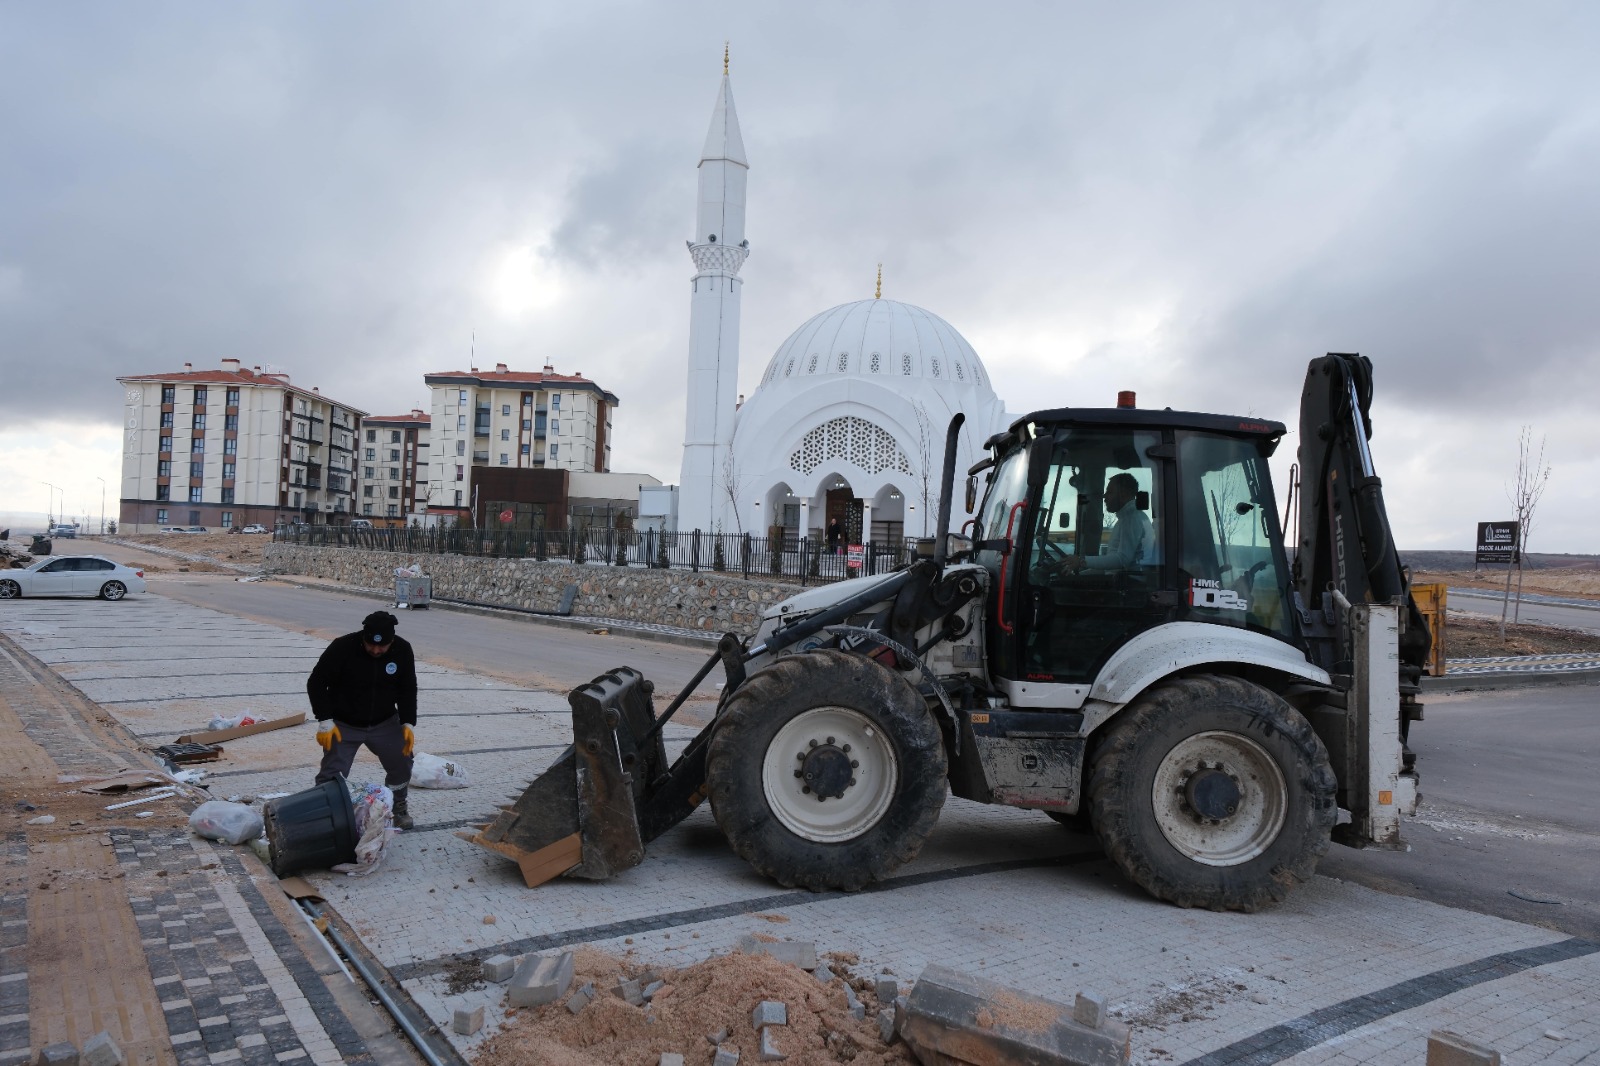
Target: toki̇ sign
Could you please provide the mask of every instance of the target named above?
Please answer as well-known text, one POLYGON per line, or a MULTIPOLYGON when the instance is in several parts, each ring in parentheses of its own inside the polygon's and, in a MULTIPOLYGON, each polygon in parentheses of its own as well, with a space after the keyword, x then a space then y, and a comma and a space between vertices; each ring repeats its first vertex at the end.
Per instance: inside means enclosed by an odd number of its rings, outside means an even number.
POLYGON ((1519 561, 1517 551, 1519 523, 1515 521, 1478 523, 1475 562, 1480 563, 1492 563, 1513 564, 1519 561))

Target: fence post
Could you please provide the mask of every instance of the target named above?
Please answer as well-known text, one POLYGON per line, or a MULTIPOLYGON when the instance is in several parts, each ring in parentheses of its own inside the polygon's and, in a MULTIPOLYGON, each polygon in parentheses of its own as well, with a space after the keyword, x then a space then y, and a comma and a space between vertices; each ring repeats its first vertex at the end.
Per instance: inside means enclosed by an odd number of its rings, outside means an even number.
POLYGON ((698 528, 693 531, 691 542, 691 570, 697 573, 699 569, 701 532, 698 528))
POLYGON ((809 534, 799 538, 798 548, 799 548, 798 558, 800 574, 800 581, 802 588, 807 586, 807 579, 810 569, 809 563, 810 549, 809 534))
POLYGON ((743 577, 748 581, 750 574, 751 538, 749 533, 745 532, 742 537, 741 550, 741 566, 743 577))

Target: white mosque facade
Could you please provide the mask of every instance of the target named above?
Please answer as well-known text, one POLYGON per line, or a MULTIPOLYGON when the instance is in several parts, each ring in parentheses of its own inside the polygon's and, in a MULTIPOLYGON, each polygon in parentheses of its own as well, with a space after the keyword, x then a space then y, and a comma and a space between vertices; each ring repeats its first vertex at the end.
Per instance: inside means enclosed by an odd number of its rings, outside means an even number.
MULTIPOLYGON (((822 537, 835 521, 847 543, 890 542, 933 533, 946 429, 956 411, 966 415, 958 450, 958 475, 981 457, 983 441, 1010 421, 975 350, 949 323, 931 312, 907 303, 875 297, 823 310, 793 332, 768 362, 753 393, 741 404, 737 400, 740 269, 750 250, 744 236, 745 180, 748 164, 725 70, 701 162, 696 237, 688 246, 698 272, 693 279, 686 428, 677 522, 678 530, 822 537)), ((958 492, 953 525, 964 520, 958 492)))

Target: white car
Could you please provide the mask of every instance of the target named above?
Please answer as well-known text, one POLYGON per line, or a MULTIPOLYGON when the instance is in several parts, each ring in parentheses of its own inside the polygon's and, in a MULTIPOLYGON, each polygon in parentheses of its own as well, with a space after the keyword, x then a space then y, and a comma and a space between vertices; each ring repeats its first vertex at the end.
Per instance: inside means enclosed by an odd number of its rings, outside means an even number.
POLYGON ((99 556, 60 556, 40 559, 26 569, 0 571, 0 599, 12 599, 24 596, 84 596, 99 597, 109 600, 120 600, 130 593, 144 593, 147 587, 142 570, 134 569, 99 556))
POLYGON ((242 532, 245 534, 266 534, 270 532, 265 526, 258 524, 251 524, 243 527, 242 532))

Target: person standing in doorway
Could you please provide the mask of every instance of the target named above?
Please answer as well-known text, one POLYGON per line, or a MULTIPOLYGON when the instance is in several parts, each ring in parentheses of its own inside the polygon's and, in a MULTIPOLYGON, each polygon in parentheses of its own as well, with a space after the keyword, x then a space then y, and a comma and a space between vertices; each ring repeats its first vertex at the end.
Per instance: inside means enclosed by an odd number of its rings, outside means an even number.
POLYGON ((829 520, 826 532, 826 546, 829 554, 838 554, 842 538, 842 527, 837 517, 829 520))
POLYGON ((307 691, 319 727, 316 738, 324 753, 316 778, 317 785, 347 775, 360 748, 364 745, 379 759, 385 772, 385 784, 392 791, 394 824, 401 829, 413 828, 408 806, 408 788, 412 770, 418 687, 411 644, 396 635, 397 617, 380 610, 365 617, 360 631, 335 638, 323 653, 307 680, 307 691))

